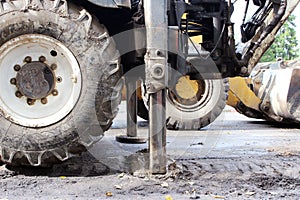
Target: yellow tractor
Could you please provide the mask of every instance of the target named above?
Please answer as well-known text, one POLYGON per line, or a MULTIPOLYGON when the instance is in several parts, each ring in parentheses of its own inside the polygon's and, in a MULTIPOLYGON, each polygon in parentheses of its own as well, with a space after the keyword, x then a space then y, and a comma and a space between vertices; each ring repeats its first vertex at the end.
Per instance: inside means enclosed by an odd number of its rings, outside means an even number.
MULTIPOLYGON (((281 122, 297 122, 298 120, 295 111, 288 110, 288 106, 286 106, 279 111, 278 104, 289 104, 290 98, 299 89, 295 85, 297 78, 294 73, 285 73, 285 71, 297 71, 299 67, 299 62, 294 61, 273 63, 259 63, 254 67, 253 63, 257 63, 262 54, 249 60, 252 68, 251 75, 244 77, 239 76, 222 79, 193 79, 188 75, 183 75, 179 78, 174 86, 169 88, 166 99, 166 124, 168 129, 177 130, 197 130, 211 123, 220 115, 226 104, 232 106, 239 112, 247 116, 256 118, 281 122), (276 98, 274 91, 280 91, 282 98, 276 98), (264 86, 270 81, 278 81, 270 85, 264 86), (289 91, 288 97, 281 91, 289 91), (287 86, 279 88, 280 82, 287 86), (284 72, 285 76, 279 76, 284 72), (272 94, 269 90, 273 90, 272 94)), ((138 95, 138 115, 144 119, 148 119, 147 97, 145 97, 145 91, 141 86, 138 95)), ((298 2, 294 1, 289 4, 289 10, 282 19, 281 24, 285 21, 296 6, 298 2)), ((196 35, 189 38, 195 45, 203 43, 203 35, 196 35)), ((269 40, 273 40, 277 31, 281 25, 277 25, 269 36, 269 40)), ((186 20, 187 16, 183 14, 183 20, 186 20)), ((266 48, 260 47, 260 53, 266 48)), ((266 42, 265 47, 271 44, 266 42)), ((297 109, 295 104, 293 109, 297 109)))
MULTIPOLYGON (((274 40, 276 33, 298 3, 298 0, 245 0, 246 17, 250 3, 256 11, 249 20, 244 20, 241 29, 243 46, 240 51, 236 47, 233 21, 231 16, 234 11, 234 2, 229 0, 55 0, 2 0, 0 4, 0 156, 2 161, 14 165, 44 166, 63 161, 86 150, 102 138, 105 131, 109 129, 116 114, 121 100, 124 76, 128 94, 135 93, 137 80, 142 80, 144 91, 142 103, 148 105, 149 127, 149 168, 152 173, 166 173, 166 118, 168 127, 176 129, 198 129, 211 123, 221 112, 225 105, 228 88, 228 77, 248 76, 256 65, 260 58, 274 40)), ((128 95, 128 117, 134 119, 128 123, 128 139, 136 137, 135 117, 136 109, 136 95, 128 95)), ((262 102, 260 108, 269 108, 269 112, 277 112, 272 102, 257 95, 262 102)), ((288 102, 297 102, 297 98, 292 95, 288 102)), ((290 103, 293 112, 297 103, 290 103)))
POLYGON ((249 117, 284 123, 300 123, 299 103, 300 95, 300 86, 299 82, 300 78, 300 61, 290 61, 286 62, 282 61, 278 61, 277 63, 262 63, 257 65, 253 70, 250 76, 246 79, 241 77, 231 78, 229 80, 230 86, 227 104, 235 108, 239 112, 249 117))

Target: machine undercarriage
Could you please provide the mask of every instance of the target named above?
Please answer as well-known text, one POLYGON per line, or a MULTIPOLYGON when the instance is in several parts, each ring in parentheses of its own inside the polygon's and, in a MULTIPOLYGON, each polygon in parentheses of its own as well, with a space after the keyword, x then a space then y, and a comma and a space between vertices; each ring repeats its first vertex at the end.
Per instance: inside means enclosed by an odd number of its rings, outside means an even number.
MULTIPOLYGON (((247 76, 251 73, 263 54, 273 42, 277 32, 299 2, 295 0, 245 0, 245 15, 241 28, 241 48, 237 48, 237 44, 234 31, 234 19, 230 18, 235 9, 232 0, 143 0, 91 0, 87 1, 67 0, 12 0, 0 2, 0 86, 1 90, 0 97, 0 137, 1 160, 11 164, 20 165, 43 166, 66 160, 71 156, 85 150, 102 138, 105 131, 109 129, 117 112, 117 107, 121 100, 121 92, 123 85, 123 76, 127 85, 128 121, 127 135, 121 140, 142 141, 137 137, 136 122, 136 114, 141 113, 149 119, 149 154, 150 164, 149 168, 152 173, 166 173, 166 127, 174 129, 199 129, 211 123, 222 111, 225 105, 228 91, 228 77, 247 76), (251 18, 247 19, 250 3, 256 10, 251 18), (143 105, 141 110, 136 109, 136 103, 143 105), (135 92, 140 86, 143 92, 135 92)), ((297 113, 297 103, 293 103, 288 111, 297 113)), ((296 102, 294 95, 288 99, 296 102)), ((263 99, 263 106, 268 103, 263 99)))

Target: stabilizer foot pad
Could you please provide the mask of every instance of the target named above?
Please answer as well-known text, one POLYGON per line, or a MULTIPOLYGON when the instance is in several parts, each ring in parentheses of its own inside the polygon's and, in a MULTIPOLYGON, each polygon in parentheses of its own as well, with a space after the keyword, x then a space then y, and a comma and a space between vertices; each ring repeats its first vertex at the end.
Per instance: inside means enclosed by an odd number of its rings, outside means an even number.
POLYGON ((119 143, 135 144, 139 144, 146 143, 147 141, 147 139, 142 137, 132 137, 125 135, 118 135, 120 136, 116 136, 116 141, 121 142, 119 143))

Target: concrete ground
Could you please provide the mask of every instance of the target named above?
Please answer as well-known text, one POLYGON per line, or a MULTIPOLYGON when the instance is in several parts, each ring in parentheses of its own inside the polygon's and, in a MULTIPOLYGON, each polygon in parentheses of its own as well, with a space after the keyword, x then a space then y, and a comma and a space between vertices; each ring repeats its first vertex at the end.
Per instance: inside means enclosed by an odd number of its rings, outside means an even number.
MULTIPOLYGON (((68 161, 50 168, 19 168, 2 165, 0 169, 0 199, 128 199, 260 199, 300 199, 300 131, 297 126, 286 126, 248 118, 237 113, 232 108, 227 107, 219 118, 212 124, 200 131, 167 131, 168 172, 166 175, 152 175, 145 173, 147 166, 147 144, 132 145, 115 142, 115 136, 126 133, 126 115, 123 103, 111 129, 106 133, 104 138, 91 149, 80 157, 73 158, 68 161)), ((147 136, 147 123, 139 118, 139 136, 147 136)))

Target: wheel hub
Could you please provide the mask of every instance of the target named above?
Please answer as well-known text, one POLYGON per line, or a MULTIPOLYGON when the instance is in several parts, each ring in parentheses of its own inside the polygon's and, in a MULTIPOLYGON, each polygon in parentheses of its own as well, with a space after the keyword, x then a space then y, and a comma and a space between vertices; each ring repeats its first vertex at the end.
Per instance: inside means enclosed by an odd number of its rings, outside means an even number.
POLYGON ((200 90, 202 89, 199 85, 198 81, 196 80, 190 80, 189 76, 183 76, 181 77, 180 77, 175 87, 175 91, 178 96, 183 99, 187 99, 185 100, 191 99, 197 96, 198 93, 204 93, 200 90))
POLYGON ((202 103, 206 96, 207 88, 206 82, 203 80, 191 80, 189 76, 184 76, 180 77, 174 89, 169 92, 168 98, 176 105, 181 109, 189 111, 189 110, 193 110, 197 108, 202 103))
POLYGON ((47 64, 41 62, 35 61, 34 62, 26 63, 20 70, 17 74, 16 79, 16 85, 18 89, 22 94, 28 98, 33 99, 41 99, 47 97, 55 87, 55 80, 54 78, 55 76, 53 72, 47 64))
POLYGON ((44 127, 55 123, 61 120, 71 112, 80 97, 82 84, 81 72, 80 67, 73 53, 61 42, 51 37, 40 34, 25 34, 12 39, 1 45, 0 50, 0 110, 4 117, 17 124, 28 127, 44 127))

